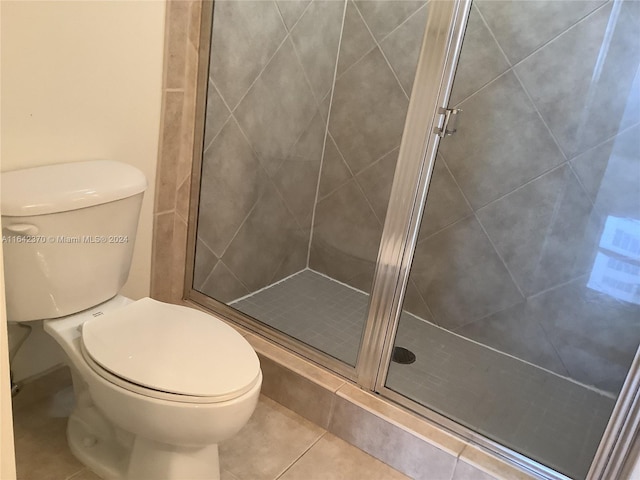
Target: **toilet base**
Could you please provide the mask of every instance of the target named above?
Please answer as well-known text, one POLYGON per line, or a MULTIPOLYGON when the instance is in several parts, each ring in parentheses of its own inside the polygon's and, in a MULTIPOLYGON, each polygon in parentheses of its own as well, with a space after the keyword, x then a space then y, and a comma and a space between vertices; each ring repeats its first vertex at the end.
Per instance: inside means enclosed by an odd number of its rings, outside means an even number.
POLYGON ((95 407, 78 408, 69 418, 67 429, 68 444, 74 456, 90 469, 102 478, 110 480, 139 480, 143 479, 164 480, 184 479, 197 480, 220 480, 218 449, 216 444, 200 447, 178 447, 156 442, 139 437, 135 438, 129 433, 115 430, 95 407))
POLYGON ((72 454, 82 463, 102 478, 112 480, 124 480, 129 457, 129 450, 116 439, 116 435, 113 429, 95 407, 89 407, 75 410, 69 418, 67 428, 67 439, 72 454))

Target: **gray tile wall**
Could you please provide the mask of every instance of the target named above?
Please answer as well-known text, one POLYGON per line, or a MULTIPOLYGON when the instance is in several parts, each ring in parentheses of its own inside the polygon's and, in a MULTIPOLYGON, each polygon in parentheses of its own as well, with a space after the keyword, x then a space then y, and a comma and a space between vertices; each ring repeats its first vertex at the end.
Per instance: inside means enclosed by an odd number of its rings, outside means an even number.
POLYGON ((536 1, 532 2, 477 0, 473 6, 452 95, 452 104, 462 109, 457 134, 441 143, 412 270, 405 308, 445 328, 560 374, 610 392, 618 392, 640 340, 640 309, 637 303, 622 301, 588 286, 607 217, 640 218, 640 82, 640 13, 636 2, 572 1, 536 1))
POLYGON ((372 277, 399 146, 427 13, 424 1, 306 1, 228 1, 215 3, 213 26, 194 287, 218 300, 230 301, 261 288, 308 266, 368 292, 372 277))
POLYGON ((309 267, 366 292, 370 290, 400 142, 427 15, 426 1, 358 1, 348 0, 346 10, 324 156, 321 169, 319 194, 316 206, 310 250, 309 267))
POLYGON ((235 1, 215 2, 214 8, 202 175, 194 281, 195 288, 212 297, 227 302, 259 289, 306 267, 315 199, 327 123, 327 107, 332 87, 345 3, 332 1, 235 1))
MULTIPOLYGON (((609 391, 617 391, 640 338, 638 305, 612 300, 588 287, 606 216, 640 218, 640 169, 639 44, 640 11, 634 2, 576 1, 521 2, 477 0, 473 6, 450 104, 463 108, 456 136, 441 143, 404 308, 416 315, 513 355, 556 372, 609 391)), ((308 267, 365 291, 370 288, 420 43, 429 8, 421 1, 352 1, 310 1, 232 1, 215 3, 202 187, 194 286, 219 300, 230 301, 308 267)))

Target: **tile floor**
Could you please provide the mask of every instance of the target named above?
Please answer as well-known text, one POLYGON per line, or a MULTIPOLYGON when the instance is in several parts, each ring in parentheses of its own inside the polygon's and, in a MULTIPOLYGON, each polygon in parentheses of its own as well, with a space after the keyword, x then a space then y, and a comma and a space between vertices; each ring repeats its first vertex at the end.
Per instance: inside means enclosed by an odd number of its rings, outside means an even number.
MULTIPOLYGON (((397 392, 524 454, 575 478, 584 478, 614 405, 614 398, 523 361, 457 335, 403 311, 395 343, 410 349, 418 358, 410 365, 391 363, 386 385, 397 392)), ((368 305, 368 295, 311 270, 303 270, 295 275, 233 303, 234 307, 310 345, 353 365, 355 361, 368 305)))
MULTIPOLYGON (((220 446, 221 480, 370 480, 400 480, 409 478, 347 443, 268 398, 262 395, 257 409, 250 421, 238 435, 220 446)), ((69 372, 66 367, 52 372, 24 386, 13 402, 17 472, 19 480, 98 480, 99 478, 76 460, 68 449, 66 441, 66 419, 73 406, 73 397, 69 372)))

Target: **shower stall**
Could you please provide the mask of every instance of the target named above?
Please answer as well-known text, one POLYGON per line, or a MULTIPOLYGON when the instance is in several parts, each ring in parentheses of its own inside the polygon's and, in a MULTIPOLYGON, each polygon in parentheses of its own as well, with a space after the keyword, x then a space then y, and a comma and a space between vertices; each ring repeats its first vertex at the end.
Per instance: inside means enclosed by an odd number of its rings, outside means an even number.
POLYGON ((626 414, 621 405, 637 393, 636 353, 640 335, 640 2, 595 0, 557 1, 459 0, 229 0, 203 4, 203 30, 209 62, 200 71, 200 134, 197 149, 199 193, 190 238, 193 262, 189 267, 190 298, 382 395, 551 478, 600 478, 598 445, 615 434, 616 419, 626 414))

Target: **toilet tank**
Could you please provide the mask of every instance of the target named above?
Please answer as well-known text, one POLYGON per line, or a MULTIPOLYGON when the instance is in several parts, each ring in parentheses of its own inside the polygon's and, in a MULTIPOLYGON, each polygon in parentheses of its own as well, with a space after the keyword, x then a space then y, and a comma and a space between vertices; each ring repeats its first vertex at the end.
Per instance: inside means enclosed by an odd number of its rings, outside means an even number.
POLYGON ((25 321, 61 317, 92 307, 116 295, 125 283, 129 273, 141 204, 147 182, 143 173, 132 166, 115 161, 96 160, 59 164, 1 173, 0 206, 2 227, 7 313, 8 321, 25 321))

